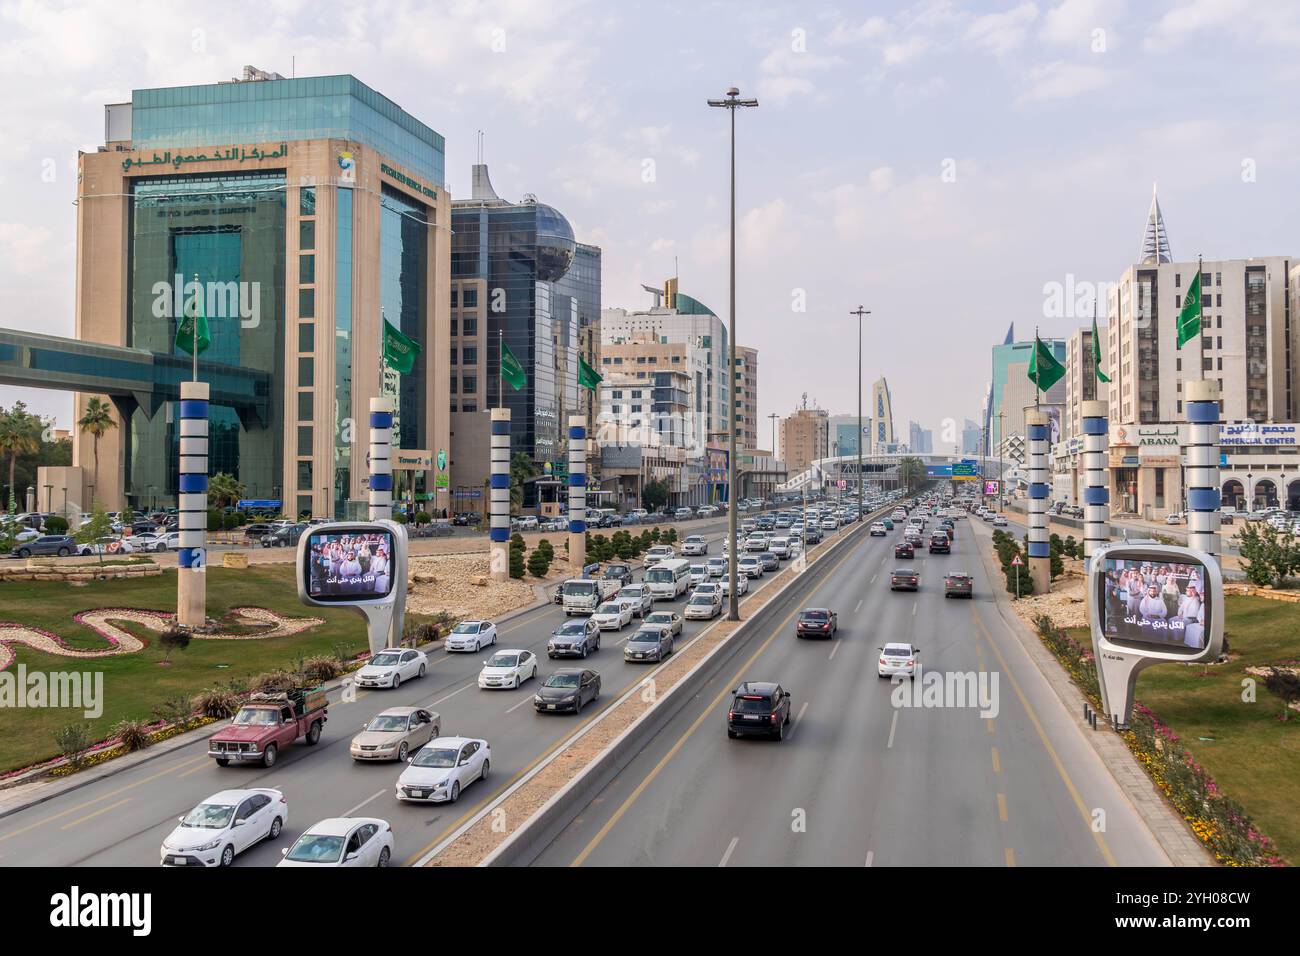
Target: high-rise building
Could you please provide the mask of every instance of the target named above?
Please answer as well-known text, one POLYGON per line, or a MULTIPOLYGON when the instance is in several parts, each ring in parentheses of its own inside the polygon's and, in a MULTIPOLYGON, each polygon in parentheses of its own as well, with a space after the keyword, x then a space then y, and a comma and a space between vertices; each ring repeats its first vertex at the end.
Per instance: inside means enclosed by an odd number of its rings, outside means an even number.
POLYGON ((882 377, 873 383, 870 415, 873 421, 873 430, 871 434, 871 449, 895 446, 898 442, 894 432, 891 394, 886 380, 882 377))
POLYGON ((933 454, 933 434, 931 430, 922 428, 917 422, 909 422, 909 449, 914 454, 933 454))
MULTIPOLYGON (((1066 340, 1065 406, 1062 424, 1062 439, 1082 438, 1082 425, 1081 402, 1098 399, 1098 382, 1094 357, 1094 347, 1091 326, 1076 329, 1066 340)), ((1098 335, 1105 342, 1106 326, 1099 326, 1098 335)))
POLYGON ((736 409, 737 444, 739 448, 754 449, 759 447, 758 390, 758 350, 753 348, 737 345, 736 350, 736 367, 733 393, 735 397, 736 409))
POLYGON ((793 476, 807 469, 814 461, 829 457, 829 416, 825 410, 804 406, 780 421, 780 452, 789 474, 793 476))
POLYGON ((981 426, 976 422, 966 419, 961 434, 961 455, 966 456, 974 456, 981 454, 983 433, 981 426))
MULTIPOLYGON (((828 419, 830 442, 830 457, 846 456, 857 456, 859 446, 859 418, 854 414, 832 416, 828 419)), ((864 416, 862 420, 862 438, 867 440, 862 443, 863 455, 867 454, 871 429, 871 418, 864 416)))
MULTIPOLYGON (((570 224, 559 211, 528 196, 518 203, 502 199, 494 190, 485 164, 473 166, 471 198, 452 202, 451 301, 451 357, 452 463, 460 465, 463 493, 473 493, 487 476, 490 436, 489 409, 502 404, 511 410, 511 452, 528 454, 541 469, 562 467, 567 458, 567 420, 570 415, 587 413, 593 401, 588 390, 578 389, 577 376, 583 329, 600 325, 601 252, 598 247, 577 242, 570 224), (501 344, 515 356, 525 372, 526 384, 517 391, 500 380, 501 344)), ((533 499, 526 489, 525 503, 533 499)))
MULTIPOLYGON (((1038 392, 1028 376, 1029 365, 1035 345, 1034 340, 994 346, 992 352, 992 385, 993 403, 990 415, 990 447, 996 451, 1007 437, 1025 435, 1025 409, 1034 405, 1036 401, 1041 405, 1060 406, 1065 403, 1066 391, 1064 377, 1045 392, 1038 392)), ((1064 365, 1066 358, 1066 340, 1043 338, 1043 343, 1049 348, 1056 359, 1064 365)), ((1059 440, 1059 433, 1053 435, 1053 440, 1059 440)))
MULTIPOLYGON (((134 91, 130 102, 107 105, 105 145, 78 160, 76 347, 51 344, 69 366, 90 363, 97 386, 62 384, 69 376, 50 373, 47 386, 78 389, 77 417, 92 394, 109 394, 120 424, 99 440, 96 498, 112 508, 176 502, 180 441, 179 382, 190 377, 190 357, 173 343, 182 309, 196 291, 202 296, 212 344, 199 359, 199 378, 210 383, 210 470, 236 475, 248 494, 291 513, 340 516, 364 512, 368 400, 384 392, 397 402, 395 443, 406 449, 445 449, 449 443, 448 401, 450 205, 443 183, 444 137, 351 75, 289 78, 249 69, 239 81, 134 91), (382 355, 385 320, 421 348, 410 372, 386 371, 382 355)), ((404 474, 405 489, 435 499, 448 477, 435 469, 404 474)), ((90 435, 75 442, 75 461, 87 467, 95 457, 90 435)))

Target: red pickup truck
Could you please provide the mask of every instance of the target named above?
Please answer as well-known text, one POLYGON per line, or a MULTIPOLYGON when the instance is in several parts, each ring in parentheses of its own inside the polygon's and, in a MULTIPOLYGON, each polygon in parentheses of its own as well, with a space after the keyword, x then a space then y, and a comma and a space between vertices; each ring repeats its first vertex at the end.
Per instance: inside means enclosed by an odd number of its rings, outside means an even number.
POLYGON ((275 764, 279 751, 301 737, 309 745, 317 744, 327 718, 327 698, 323 688, 293 690, 276 694, 255 694, 237 713, 229 726, 213 735, 209 741, 208 755, 214 758, 219 766, 228 766, 230 762, 256 762, 268 768, 275 764))

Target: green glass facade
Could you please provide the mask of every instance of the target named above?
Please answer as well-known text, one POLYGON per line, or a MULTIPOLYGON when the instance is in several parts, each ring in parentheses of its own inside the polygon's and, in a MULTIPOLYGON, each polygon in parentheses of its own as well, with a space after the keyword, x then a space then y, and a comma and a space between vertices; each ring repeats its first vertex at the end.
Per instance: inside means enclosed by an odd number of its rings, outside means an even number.
MULTIPOLYGON (((346 422, 353 418, 352 399, 352 341, 353 327, 352 304, 353 274, 353 195, 351 190, 341 188, 337 191, 335 295, 335 379, 333 500, 335 516, 343 514, 345 501, 349 495, 350 483, 351 447, 347 440, 346 422)), ((355 422, 352 431, 354 437, 362 432, 355 422)))
MULTIPOLYGON (((427 207, 386 186, 380 201, 380 304, 382 317, 420 345, 421 351, 411 372, 403 374, 385 366, 383 373, 383 394, 395 398, 394 446, 414 449, 427 448, 427 423, 425 413, 426 378, 431 349, 425 326, 427 310, 427 255, 429 219, 427 207)), ((383 325, 380 321, 376 330, 382 355, 383 325)))
MULTIPOLYGON (((201 359, 265 373, 275 382, 284 359, 285 189, 283 173, 270 173, 146 178, 133 181, 130 224, 128 345, 189 361, 188 354, 174 345, 177 325, 175 286, 197 280, 203 287, 211 344, 201 359)), ((280 498, 283 414, 281 395, 272 387, 264 420, 214 400, 210 410, 210 464, 212 473, 225 472, 239 476, 251 498, 280 498)), ((177 494, 179 428, 171 408, 151 418, 137 409, 126 422, 125 491, 129 502, 138 506, 177 494)))

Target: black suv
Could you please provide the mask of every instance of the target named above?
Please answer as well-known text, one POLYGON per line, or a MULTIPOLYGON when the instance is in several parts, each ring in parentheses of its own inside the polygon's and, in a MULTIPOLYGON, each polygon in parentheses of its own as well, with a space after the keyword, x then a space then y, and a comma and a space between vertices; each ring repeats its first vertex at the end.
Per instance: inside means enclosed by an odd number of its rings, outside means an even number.
POLYGON ((784 740, 791 717, 791 695, 778 684, 769 682, 743 682, 734 692, 727 716, 727 736, 732 739, 744 735, 759 735, 784 740))
POLYGON ((936 531, 931 535, 928 548, 930 553, 941 553, 946 554, 950 553, 950 539, 946 533, 941 531, 936 531))

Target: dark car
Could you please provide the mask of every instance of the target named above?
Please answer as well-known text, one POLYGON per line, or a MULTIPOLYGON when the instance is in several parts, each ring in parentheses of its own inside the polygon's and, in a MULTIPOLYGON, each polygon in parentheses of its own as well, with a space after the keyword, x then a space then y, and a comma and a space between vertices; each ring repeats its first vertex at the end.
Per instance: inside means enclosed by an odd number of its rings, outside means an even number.
POLYGON ((914 546, 911 542, 905 541, 895 545, 894 550, 894 556, 897 558, 914 559, 915 555, 915 550, 914 546))
POLYGON ((604 577, 613 580, 617 580, 623 583, 630 583, 632 580, 632 570, 630 566, 626 564, 610 564, 605 567, 604 577))
POLYGON ((589 669, 563 668, 551 674, 538 689, 534 698, 535 709, 539 712, 558 712, 571 711, 579 714, 583 706, 599 697, 601 681, 598 673, 589 669))
POLYGON ((585 659, 589 653, 600 650, 600 630, 593 618, 581 618, 576 620, 568 620, 561 624, 552 634, 547 646, 548 657, 554 659, 558 657, 575 656, 585 659))
POLYGON ((774 552, 768 551, 763 551, 758 556, 759 560, 762 565, 765 572, 779 570, 780 564, 780 559, 774 552))
POLYGON ((820 543, 823 539, 823 533, 816 523, 805 522, 805 527, 803 532, 803 536, 805 543, 810 544, 820 543))
POLYGON ((627 641, 624 646, 624 659, 628 661, 661 661, 675 650, 675 641, 671 627, 643 624, 627 641))
POLYGON ((271 533, 275 530, 270 524, 258 522, 250 524, 244 527, 243 532, 246 537, 252 539, 259 538, 271 533))
POLYGON ((951 572, 945 576, 944 587, 945 598, 953 596, 973 598, 973 580, 970 574, 963 572, 951 572))
POLYGON ((951 551, 951 544, 949 536, 945 532, 937 531, 931 535, 929 542, 928 549, 930 553, 938 553, 949 554, 951 551))
POLYGON ((727 716, 727 731, 729 739, 751 734, 779 739, 784 739, 791 717, 791 694, 775 683, 750 681, 741 684, 734 692, 727 716))
POLYGON ((479 512, 459 512, 454 515, 452 519, 452 524, 458 526, 464 526, 475 525, 481 522, 482 518, 479 512))
POLYGON ((65 556, 78 552, 78 546, 74 537, 69 535, 44 535, 25 542, 13 549, 13 553, 22 558, 33 556, 65 556))
POLYGON ((302 523, 282 527, 270 533, 261 536, 260 540, 261 546, 265 548, 276 547, 289 547, 296 546, 299 539, 307 527, 306 523, 302 523))
POLYGON ((906 568, 900 568, 892 571, 890 577, 891 590, 907 590, 916 591, 919 587, 919 575, 914 569, 906 568))
POLYGON ((796 634, 798 638, 809 637, 833 637, 837 630, 838 622, 836 612, 825 608, 806 608, 800 614, 796 623, 796 634))

